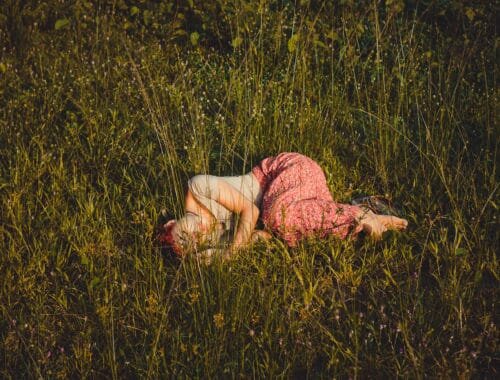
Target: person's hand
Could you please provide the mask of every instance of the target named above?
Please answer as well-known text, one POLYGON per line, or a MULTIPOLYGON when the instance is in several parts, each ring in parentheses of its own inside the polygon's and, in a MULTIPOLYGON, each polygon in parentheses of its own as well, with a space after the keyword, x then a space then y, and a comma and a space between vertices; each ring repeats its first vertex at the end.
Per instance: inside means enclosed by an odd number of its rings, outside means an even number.
POLYGON ((199 261, 201 263, 205 265, 210 265, 213 261, 216 256, 217 256, 218 250, 213 248, 209 248, 197 253, 196 257, 199 261))
POLYGON ((239 243, 239 244, 233 242, 233 244, 227 248, 222 256, 222 260, 226 261, 231 259, 238 255, 238 251, 244 250, 246 248, 252 243, 259 241, 264 241, 269 240, 272 236, 271 234, 265 231, 261 230, 254 230, 252 233, 248 242, 244 244, 239 243))
POLYGON ((252 242, 263 241, 269 240, 272 236, 269 232, 262 230, 254 230, 252 234, 251 239, 252 242))
POLYGON ((211 265, 215 261, 219 260, 223 261, 227 261, 232 258, 235 253, 229 249, 213 248, 209 248, 197 253, 196 257, 199 262, 205 265, 211 265))

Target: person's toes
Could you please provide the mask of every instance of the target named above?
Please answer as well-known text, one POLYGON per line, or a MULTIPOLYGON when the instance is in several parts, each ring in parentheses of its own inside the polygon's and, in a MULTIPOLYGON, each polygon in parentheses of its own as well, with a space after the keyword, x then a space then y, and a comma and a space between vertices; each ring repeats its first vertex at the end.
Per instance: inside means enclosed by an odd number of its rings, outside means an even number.
POLYGON ((407 226, 408 222, 404 219, 392 216, 383 216, 382 223, 389 229, 405 229, 407 226))
POLYGON ((401 229, 405 229, 407 227, 408 223, 406 219, 398 218, 397 219, 396 224, 397 228, 401 229))

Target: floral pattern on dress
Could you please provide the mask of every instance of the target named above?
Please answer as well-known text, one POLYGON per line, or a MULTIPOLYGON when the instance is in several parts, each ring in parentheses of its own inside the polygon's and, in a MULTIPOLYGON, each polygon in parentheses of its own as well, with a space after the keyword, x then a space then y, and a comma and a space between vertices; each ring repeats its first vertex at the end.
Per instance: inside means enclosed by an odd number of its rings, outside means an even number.
POLYGON ((361 209, 357 206, 337 203, 333 199, 328 188, 323 170, 315 161, 298 153, 282 153, 274 157, 266 158, 253 168, 252 172, 259 182, 263 190, 263 196, 261 206, 261 217, 265 226, 281 238, 291 247, 296 246, 298 241, 307 237, 325 237, 332 234, 344 240, 350 233, 355 234, 361 230, 355 216, 361 209))

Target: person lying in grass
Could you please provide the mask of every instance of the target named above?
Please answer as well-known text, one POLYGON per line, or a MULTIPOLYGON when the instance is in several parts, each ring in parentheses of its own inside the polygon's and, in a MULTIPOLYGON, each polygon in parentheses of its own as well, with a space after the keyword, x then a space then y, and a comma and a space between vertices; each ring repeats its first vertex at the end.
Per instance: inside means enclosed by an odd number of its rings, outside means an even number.
POLYGON ((242 176, 222 177, 207 175, 197 175, 189 180, 185 203, 185 215, 177 220, 169 220, 164 226, 159 238, 161 243, 171 248, 180 258, 191 252, 213 253, 215 248, 226 245, 225 256, 228 257, 233 251, 246 246, 251 242, 260 239, 269 239, 273 235, 281 239, 290 247, 295 247, 301 239, 312 237, 322 238, 331 235, 344 239, 350 236, 356 236, 361 230, 378 240, 386 230, 401 230, 406 228, 408 223, 405 219, 388 215, 379 215, 363 207, 338 203, 333 200, 328 188, 323 170, 315 161, 298 153, 282 153, 276 156, 265 158, 247 174, 242 176), (259 216, 265 229, 257 231, 256 226, 259 216))

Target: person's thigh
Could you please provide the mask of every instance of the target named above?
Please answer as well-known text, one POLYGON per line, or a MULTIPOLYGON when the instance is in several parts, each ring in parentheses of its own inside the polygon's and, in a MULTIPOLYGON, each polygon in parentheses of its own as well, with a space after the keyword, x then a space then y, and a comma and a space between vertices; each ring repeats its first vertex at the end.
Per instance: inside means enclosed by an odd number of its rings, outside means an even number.
POLYGON ((273 209, 268 218, 268 228, 280 238, 285 241, 288 245, 293 246, 300 240, 307 237, 324 237, 330 235, 334 235, 342 239, 348 235, 355 223, 355 209, 353 206, 340 204, 329 200, 311 199, 305 199, 292 202, 286 206, 278 207, 273 209))

